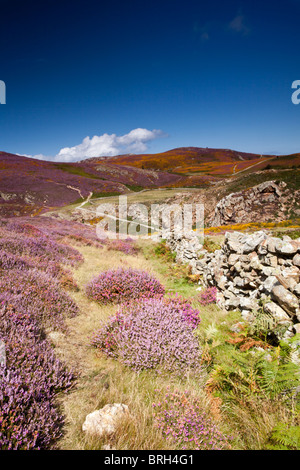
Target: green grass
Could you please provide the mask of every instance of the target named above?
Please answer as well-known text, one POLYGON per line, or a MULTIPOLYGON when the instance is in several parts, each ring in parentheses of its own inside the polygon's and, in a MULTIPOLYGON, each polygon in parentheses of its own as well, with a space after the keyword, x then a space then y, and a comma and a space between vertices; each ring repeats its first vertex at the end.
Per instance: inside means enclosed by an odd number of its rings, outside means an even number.
POLYGON ((288 235, 290 238, 294 240, 300 237, 300 230, 298 229, 289 229, 291 230, 279 231, 274 231, 272 232, 272 236, 282 239, 284 235, 288 235))
POLYGON ((78 166, 72 166, 68 164, 60 163, 54 163, 55 167, 58 169, 75 175, 93 179, 105 180, 105 178, 101 177, 98 176, 91 173, 86 172, 85 170, 78 166))
MULTIPOLYGON (((189 193, 193 191, 192 188, 184 190, 180 190, 172 188, 166 188, 162 189, 156 189, 146 190, 142 192, 135 192, 123 194, 127 199, 128 205, 131 204, 140 203, 149 204, 162 202, 166 199, 176 195, 178 192, 183 193, 189 193)), ((110 196, 107 202, 114 204, 117 204, 119 201, 119 196, 110 196)), ((93 205, 93 209, 97 206, 93 205)), ((85 207, 89 207, 88 205, 85 207)))
POLYGON ((129 190, 134 192, 138 192, 144 189, 144 187, 139 185, 131 184, 126 184, 126 186, 129 190))
POLYGON ((118 192, 106 192, 102 191, 104 192, 93 192, 93 196, 92 194, 91 199, 106 197, 111 198, 109 197, 119 196, 122 194, 118 192))

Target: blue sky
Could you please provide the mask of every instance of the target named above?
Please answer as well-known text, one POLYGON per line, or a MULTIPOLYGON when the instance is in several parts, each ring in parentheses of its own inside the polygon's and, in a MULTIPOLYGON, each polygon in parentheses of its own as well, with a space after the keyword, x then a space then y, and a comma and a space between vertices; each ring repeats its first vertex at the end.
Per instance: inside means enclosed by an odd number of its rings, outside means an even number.
POLYGON ((1 55, 0 78, 6 85, 6 105, 0 105, 0 150, 58 160, 73 161, 89 156, 123 153, 156 152, 184 146, 223 148, 266 154, 286 154, 300 151, 300 106, 292 103, 292 82, 300 79, 300 27, 300 0, 270 1, 192 1, 163 0, 139 1, 46 0, 40 1, 0 0, 1 15, 0 44, 1 55))

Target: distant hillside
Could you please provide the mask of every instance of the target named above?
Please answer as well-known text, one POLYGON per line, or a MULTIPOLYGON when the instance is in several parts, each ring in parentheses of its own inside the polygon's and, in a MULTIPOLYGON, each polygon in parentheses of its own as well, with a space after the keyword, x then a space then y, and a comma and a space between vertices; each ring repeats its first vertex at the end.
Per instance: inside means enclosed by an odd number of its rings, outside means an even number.
MULTIPOLYGON (((276 179, 276 175, 289 170, 293 172, 300 164, 300 154, 296 154, 277 157, 273 155, 260 155, 232 150, 188 147, 174 149, 163 153, 91 158, 75 163, 63 163, 43 161, 0 151, 0 216, 7 216, 33 214, 81 202, 88 197, 96 198, 140 191, 144 189, 167 188, 196 188, 214 191, 218 187, 218 191, 227 192, 227 188, 249 186, 250 180, 254 186, 257 176, 261 180, 276 179)), ((298 172, 292 175, 298 177, 298 172)))
POLYGON ((128 165, 146 169, 162 170, 182 175, 200 172, 217 176, 234 173, 234 169, 238 171, 263 160, 274 157, 269 155, 265 156, 250 153, 240 152, 228 149, 216 149, 192 147, 181 147, 165 152, 156 154, 124 155, 110 158, 110 162, 117 164, 128 165))
POLYGON ((98 197, 123 193, 175 183, 180 177, 163 172, 145 171, 136 168, 116 166, 104 161, 102 165, 89 165, 84 162, 80 163, 60 163, 43 161, 0 151, 0 216, 8 216, 30 214, 36 214, 42 211, 51 209, 82 201, 89 196, 98 197))

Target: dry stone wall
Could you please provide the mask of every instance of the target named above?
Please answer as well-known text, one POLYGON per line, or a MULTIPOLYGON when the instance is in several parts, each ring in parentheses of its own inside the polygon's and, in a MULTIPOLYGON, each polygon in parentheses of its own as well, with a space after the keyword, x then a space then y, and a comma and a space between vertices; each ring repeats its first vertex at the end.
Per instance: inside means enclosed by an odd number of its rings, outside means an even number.
POLYGON ((272 318, 275 331, 284 331, 283 337, 290 337, 300 332, 300 239, 294 240, 287 236, 281 239, 270 236, 266 231, 258 231, 251 234, 246 234, 239 232, 227 232, 221 249, 211 253, 201 249, 193 236, 189 237, 180 237, 170 232, 167 242, 171 249, 177 253, 176 261, 190 264, 193 274, 200 274, 201 282, 204 286, 216 286, 218 290, 218 303, 221 308, 228 310, 239 309, 245 321, 254 322, 258 312, 262 310, 272 318))

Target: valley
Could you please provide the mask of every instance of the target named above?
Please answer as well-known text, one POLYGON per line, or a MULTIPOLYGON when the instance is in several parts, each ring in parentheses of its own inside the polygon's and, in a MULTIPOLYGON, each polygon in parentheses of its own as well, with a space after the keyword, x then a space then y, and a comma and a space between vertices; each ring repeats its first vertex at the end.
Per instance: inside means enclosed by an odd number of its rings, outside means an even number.
POLYGON ((299 287, 298 248, 300 238, 298 157, 269 157, 261 161, 257 156, 226 151, 223 156, 214 151, 204 153, 207 161, 202 161, 203 150, 187 149, 186 167, 181 166, 183 149, 178 149, 164 162, 156 156, 145 156, 140 161, 132 155, 68 164, 42 162, 2 153, 0 176, 1 211, 0 238, 0 352, 0 376, 2 391, 0 418, 0 445, 1 449, 120 450, 270 450, 299 448, 299 287), (97 236, 97 206, 105 201, 117 206, 119 195, 126 195, 130 204, 180 204, 203 203, 205 208, 204 244, 200 249, 189 240, 177 238, 171 229, 169 239, 102 239, 97 236), (283 288, 275 279, 278 268, 285 281, 283 288), (253 300, 260 302, 260 290, 265 303, 257 307, 253 300), (192 159, 201 152, 196 166, 191 166, 192 159), (229 163, 221 167, 217 157, 229 163), (184 185, 192 177, 195 186, 184 185))

